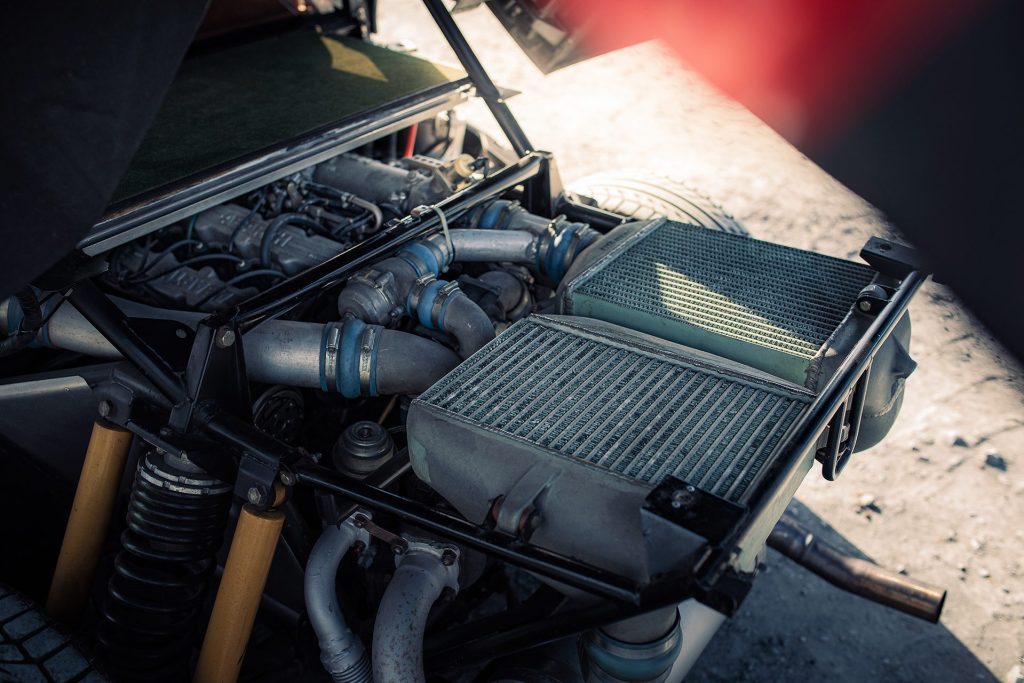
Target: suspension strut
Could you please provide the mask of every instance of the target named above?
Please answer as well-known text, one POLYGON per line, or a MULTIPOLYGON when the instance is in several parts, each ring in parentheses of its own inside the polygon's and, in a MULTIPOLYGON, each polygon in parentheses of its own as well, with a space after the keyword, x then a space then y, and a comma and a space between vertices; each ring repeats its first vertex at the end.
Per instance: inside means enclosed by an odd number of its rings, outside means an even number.
POLYGON ((178 680, 186 677, 193 648, 196 644, 204 600, 216 566, 216 553, 222 542, 227 514, 232 498, 232 486, 212 477, 185 458, 152 451, 139 460, 127 514, 127 528, 121 537, 122 549, 117 555, 97 630, 98 650, 110 671, 127 680, 165 679, 178 680))

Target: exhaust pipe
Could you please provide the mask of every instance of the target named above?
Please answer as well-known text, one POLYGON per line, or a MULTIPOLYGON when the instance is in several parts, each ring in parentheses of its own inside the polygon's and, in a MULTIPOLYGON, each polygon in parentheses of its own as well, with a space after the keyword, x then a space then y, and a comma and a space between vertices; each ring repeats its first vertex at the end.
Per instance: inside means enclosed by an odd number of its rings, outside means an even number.
POLYGON ((790 515, 785 513, 771 533, 767 542, 769 546, 838 588, 909 615, 934 623, 939 621, 946 596, 946 590, 899 574, 862 559, 854 557, 817 538, 790 515))

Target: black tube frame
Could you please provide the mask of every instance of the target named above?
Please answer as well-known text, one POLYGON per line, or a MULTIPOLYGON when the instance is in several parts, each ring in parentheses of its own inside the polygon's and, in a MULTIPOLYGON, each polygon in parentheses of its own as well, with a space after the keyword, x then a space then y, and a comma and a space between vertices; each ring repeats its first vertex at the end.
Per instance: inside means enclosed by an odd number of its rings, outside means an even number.
MULTIPOLYGON (((243 454, 240 472, 248 460, 258 460, 261 467, 275 477, 279 466, 299 483, 342 495, 351 501, 394 516, 457 543, 461 543, 528 570, 595 595, 595 603, 512 626, 497 634, 483 634, 466 642, 426 651, 432 666, 443 667, 531 647, 710 592, 727 572, 732 548, 741 547, 757 529, 774 523, 775 501, 784 494, 788 478, 801 467, 806 453, 815 447, 836 416, 853 399, 858 383, 905 313, 910 301, 928 276, 920 270, 909 270, 839 368, 787 433, 778 449, 780 455, 760 480, 743 519, 726 538, 710 546, 693 571, 661 575, 643 584, 607 571, 528 544, 503 532, 476 524, 355 479, 297 462, 295 450, 236 420, 224 419, 215 405, 201 410, 198 418, 208 436, 243 454)), ((438 227, 439 217, 431 211, 392 223, 379 235, 242 303, 233 313, 209 318, 206 324, 227 323, 244 330, 290 309, 297 301, 335 283, 359 267, 438 227)), ((175 403, 178 396, 173 373, 155 351, 139 339, 110 309, 112 303, 89 282, 71 299, 99 331, 175 403)), ((500 98, 493 97, 487 102, 513 144, 525 152, 519 162, 440 202, 437 207, 453 220, 486 199, 536 178, 545 182, 547 157, 528 151, 530 145, 500 98)), ((497 92, 439 0, 424 0, 484 98, 497 92)))

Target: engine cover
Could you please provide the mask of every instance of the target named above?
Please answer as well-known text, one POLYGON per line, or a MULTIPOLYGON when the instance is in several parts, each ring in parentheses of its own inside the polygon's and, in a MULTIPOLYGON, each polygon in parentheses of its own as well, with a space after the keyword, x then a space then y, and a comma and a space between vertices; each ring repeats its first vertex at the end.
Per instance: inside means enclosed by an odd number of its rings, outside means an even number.
POLYGON ((725 505, 741 508, 771 463, 783 434, 805 409, 813 395, 802 387, 735 363, 604 322, 565 316, 533 316, 520 320, 415 400, 407 418, 410 454, 415 473, 454 505, 464 516, 478 523, 493 515, 499 527, 517 534, 531 511, 539 511, 541 521, 530 542, 642 580, 692 559, 703 542, 699 529, 668 525, 656 527, 641 511, 648 494, 670 476, 725 505))
POLYGON ((755 367, 814 389, 830 373, 829 357, 843 356, 867 324, 851 310, 861 291, 875 279, 875 272, 866 265, 742 236, 664 220, 619 227, 582 255, 567 275, 559 293, 562 313, 603 319, 755 367))

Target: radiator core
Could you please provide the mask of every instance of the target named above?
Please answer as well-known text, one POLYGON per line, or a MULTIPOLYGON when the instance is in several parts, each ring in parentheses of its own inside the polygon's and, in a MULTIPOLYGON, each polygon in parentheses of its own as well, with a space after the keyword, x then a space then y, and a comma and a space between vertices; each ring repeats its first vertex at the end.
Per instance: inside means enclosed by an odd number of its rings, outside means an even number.
POLYGON ((651 490, 671 476, 728 505, 744 506, 777 456, 782 436, 806 409, 813 395, 806 389, 754 369, 602 321, 564 316, 532 316, 517 322, 412 402, 407 421, 410 458, 415 473, 472 521, 483 522, 493 513, 494 500, 514 509, 540 508, 544 521, 530 542, 642 578, 665 568, 657 562, 684 562, 700 545, 693 532, 680 527, 668 532, 673 541, 661 540, 643 527, 641 510, 651 490), (604 533, 616 543, 593 543, 604 533))
POLYGON ((809 371, 850 311, 860 291, 873 280, 874 272, 868 266, 790 247, 671 221, 660 220, 621 229, 584 257, 587 262, 570 273, 560 295, 561 312, 605 320, 747 364, 795 382, 809 385, 809 371))
POLYGON ((549 454, 568 458, 653 486, 670 475, 731 501, 740 499, 777 444, 781 435, 804 407, 806 398, 771 384, 740 376, 687 355, 680 349, 670 353, 663 347, 644 348, 628 337, 600 336, 547 319, 531 318, 518 323, 423 394, 418 401, 423 407, 443 413, 452 419, 531 444, 549 454))

